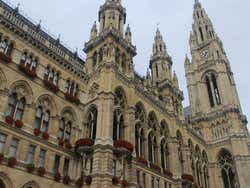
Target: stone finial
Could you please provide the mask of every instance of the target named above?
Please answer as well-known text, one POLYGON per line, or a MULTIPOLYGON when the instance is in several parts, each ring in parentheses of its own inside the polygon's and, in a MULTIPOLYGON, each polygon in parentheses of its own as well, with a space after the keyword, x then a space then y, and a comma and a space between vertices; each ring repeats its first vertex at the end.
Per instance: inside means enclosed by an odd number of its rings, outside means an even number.
POLYGON ((91 32, 91 37, 90 35, 91 39, 92 39, 96 38, 98 33, 96 21, 95 21, 92 27, 91 32))

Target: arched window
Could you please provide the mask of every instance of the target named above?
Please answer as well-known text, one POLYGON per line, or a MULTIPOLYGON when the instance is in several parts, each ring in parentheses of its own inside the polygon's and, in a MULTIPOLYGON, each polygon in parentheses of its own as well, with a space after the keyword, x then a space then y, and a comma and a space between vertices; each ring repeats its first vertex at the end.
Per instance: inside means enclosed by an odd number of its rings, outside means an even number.
POLYGON ((223 183, 225 188, 235 188, 237 187, 236 170, 234 165, 234 161, 232 155, 227 150, 223 149, 220 153, 218 157, 218 161, 221 168, 221 171, 223 183))
POLYGON ((119 110, 116 110, 114 113, 113 128, 113 139, 114 141, 118 140, 122 140, 123 136, 124 123, 124 119, 123 116, 119 110))
POLYGON ((142 129, 140 124, 138 123, 136 126, 135 136, 136 156, 138 157, 142 157, 144 154, 144 134, 143 129, 142 129))
POLYGON ((68 121, 64 119, 66 118, 62 118, 60 121, 58 133, 57 137, 59 141, 64 141, 66 143, 70 142, 70 138, 71 134, 72 125, 71 121, 68 121))
POLYGON ((218 87, 216 78, 214 74, 212 74, 212 81, 214 89, 215 98, 216 98, 217 105, 220 105, 221 103, 221 101, 218 87))
POLYGON ((199 30, 202 42, 204 41, 204 39, 203 32, 201 27, 199 27, 199 30))
POLYGON ((162 140, 161 143, 161 165, 163 169, 168 169, 168 150, 167 145, 165 140, 162 140))
POLYGON ((44 112, 42 107, 40 105, 37 110, 35 119, 34 126, 35 129, 39 129, 42 132, 48 132, 49 123, 50 117, 50 112, 48 110, 44 112))
POLYGON ((125 131, 123 131, 125 127, 124 126, 124 114, 126 103, 126 97, 124 91, 120 88, 119 88, 115 90, 115 95, 114 102, 115 108, 113 118, 113 140, 122 140, 124 136, 123 133, 125 131))
POLYGON ((154 137, 152 133, 150 135, 149 133, 148 141, 148 145, 149 157, 149 161, 154 164, 155 163, 157 162, 157 144, 156 137, 154 137))
POLYGON ((208 159, 207 155, 205 151, 202 152, 203 169, 203 186, 204 188, 208 188, 210 187, 209 184, 209 179, 208 166, 207 168, 208 164, 208 159))
POLYGON ((26 101, 24 97, 22 97, 19 101, 16 94, 17 93, 13 93, 13 94, 9 96, 8 104, 6 112, 6 116, 10 116, 15 120, 22 120, 23 115, 25 107, 26 101))
POLYGON ((212 91, 209 78, 207 75, 205 79, 207 88, 209 99, 211 108, 212 107, 214 107, 214 103, 212 91))
POLYGON ((95 140, 96 138, 97 121, 97 110, 96 108, 92 108, 89 113, 88 116, 87 129, 88 127, 88 137, 91 139, 95 140))

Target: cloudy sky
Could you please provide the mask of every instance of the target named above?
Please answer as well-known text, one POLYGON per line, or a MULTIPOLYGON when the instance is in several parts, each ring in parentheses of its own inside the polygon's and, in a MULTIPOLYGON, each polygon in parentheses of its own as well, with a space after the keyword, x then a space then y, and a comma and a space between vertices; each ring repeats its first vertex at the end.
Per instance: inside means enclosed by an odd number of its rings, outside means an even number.
MULTIPOLYGON (((188 100, 183 63, 186 53, 189 53, 189 33, 191 29, 193 8, 194 0, 122 0, 124 5, 127 9, 127 21, 130 25, 133 33, 133 43, 137 46, 138 54, 134 61, 136 69, 138 72, 144 75, 148 66, 152 48, 153 38, 158 24, 166 42, 168 50, 174 61, 174 68, 178 75, 181 89, 185 92, 184 106, 188 106, 188 100)), ((250 63, 250 2, 249 0, 200 0, 204 8, 205 8, 213 23, 216 31, 222 40, 234 73, 240 98, 244 113, 250 118, 250 79, 249 75, 250 63)), ((79 52, 83 47, 84 42, 88 41, 90 29, 94 21, 98 19, 98 10, 100 5, 103 4, 104 0, 32 0, 7 0, 15 6, 20 2, 20 9, 36 22, 42 19, 42 26, 46 27, 50 32, 56 36, 61 35, 61 39, 74 49, 78 48, 79 52)))

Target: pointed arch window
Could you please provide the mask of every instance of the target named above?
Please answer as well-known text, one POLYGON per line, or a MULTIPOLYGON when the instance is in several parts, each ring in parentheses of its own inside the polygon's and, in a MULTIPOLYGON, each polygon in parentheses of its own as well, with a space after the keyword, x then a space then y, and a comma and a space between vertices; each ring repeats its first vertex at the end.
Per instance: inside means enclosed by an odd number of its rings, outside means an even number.
POLYGON ((221 169, 222 178, 223 182, 225 188, 235 188, 237 187, 236 170, 234 164, 233 158, 231 154, 226 150, 222 150, 218 158, 221 169))
POLYGON ((23 97, 19 100, 18 101, 17 95, 18 94, 14 93, 9 96, 8 104, 6 112, 6 116, 10 116, 11 117, 15 119, 13 120, 22 120, 22 118, 23 116, 26 103, 26 101, 24 97, 23 97))
POLYGON ((91 109, 91 110, 88 115, 88 120, 87 124, 88 132, 88 137, 93 140, 97 139, 96 138, 97 122, 97 110, 98 109, 95 108, 91 109))
POLYGON ((72 125, 71 121, 66 121, 63 117, 60 121, 58 132, 58 133, 57 137, 59 141, 64 141, 66 143, 70 142, 71 131, 72 125))
POLYGON ((216 78, 214 74, 212 74, 212 81, 214 89, 215 98, 216 98, 217 105, 220 105, 221 103, 221 101, 218 87, 216 78))
POLYGON ((113 127, 113 139, 114 141, 118 140, 122 140, 123 136, 124 120, 123 115, 118 111, 117 110, 114 114, 113 127))
POLYGON ((212 106, 213 108, 215 104, 214 103, 212 91, 209 78, 207 75, 205 79, 207 88, 209 99, 211 108, 212 106))
POLYGON ((44 112, 43 113, 43 109, 40 105, 37 110, 34 124, 34 128, 40 130, 42 132, 48 132, 49 122, 50 118, 50 114, 49 110, 48 110, 44 112))
POLYGON ((157 144, 156 137, 153 137, 152 134, 150 134, 148 139, 148 143, 149 157, 149 161, 154 164, 155 163, 157 162, 157 144))
POLYGON ((202 42, 204 41, 204 39, 203 32, 201 27, 199 27, 199 30, 202 42))
POLYGON ((162 140, 161 145, 161 165, 163 169, 168 169, 168 150, 167 145, 165 141, 166 140, 162 140))
POLYGON ((138 157, 142 157, 144 154, 144 134, 142 129, 140 129, 140 125, 136 125, 135 140, 136 144, 135 142, 136 150, 136 156, 138 157))

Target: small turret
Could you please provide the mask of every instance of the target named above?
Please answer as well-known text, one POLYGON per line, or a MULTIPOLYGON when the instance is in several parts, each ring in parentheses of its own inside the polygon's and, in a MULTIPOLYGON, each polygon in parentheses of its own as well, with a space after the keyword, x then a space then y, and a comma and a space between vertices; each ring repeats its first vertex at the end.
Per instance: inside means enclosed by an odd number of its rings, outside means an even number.
POLYGON ((165 80, 171 80, 172 62, 172 60, 170 56, 168 55, 166 45, 160 32, 159 28, 157 28, 156 34, 154 40, 153 48, 152 52, 153 54, 151 57, 150 62, 150 66, 153 83, 154 85, 158 85, 156 84, 165 80))
POLYGON ((175 71, 174 70, 173 77, 173 82, 175 86, 175 87, 179 88, 179 83, 177 75, 175 71))
POLYGON ((129 24, 126 29, 125 35, 125 39, 128 43, 132 43, 132 35, 131 30, 129 24))
POLYGON ((92 27, 91 32, 91 37, 90 35, 91 40, 97 37, 98 32, 97 27, 96 21, 95 21, 92 27))

